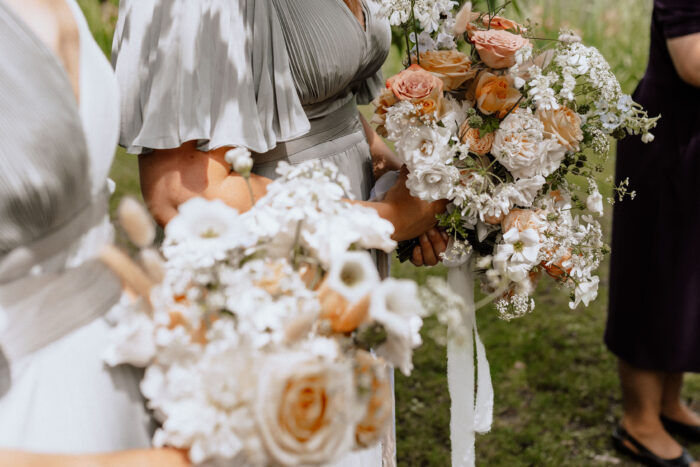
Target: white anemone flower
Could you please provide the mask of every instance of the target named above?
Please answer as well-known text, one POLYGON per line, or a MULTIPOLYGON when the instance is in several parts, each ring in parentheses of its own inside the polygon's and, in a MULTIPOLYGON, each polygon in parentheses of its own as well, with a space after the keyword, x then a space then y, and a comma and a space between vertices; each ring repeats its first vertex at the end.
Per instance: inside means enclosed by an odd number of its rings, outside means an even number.
POLYGON ((340 294, 351 303, 355 303, 365 297, 376 287, 380 280, 375 264, 370 254, 364 251, 352 251, 343 254, 333 260, 327 278, 327 284, 330 289, 340 294))
POLYGON ((539 233, 533 229, 527 229, 521 232, 516 228, 512 228, 503 235, 504 243, 497 246, 496 253, 493 260, 494 267, 502 273, 506 274, 508 278, 515 282, 520 282, 526 279, 530 270, 537 262, 540 249, 539 233))
POLYGON ((377 349, 377 353, 399 368, 405 375, 409 375, 412 369, 412 350, 421 345, 421 337, 419 332, 422 326, 422 317, 424 311, 417 296, 417 286, 413 281, 388 278, 376 287, 371 296, 369 311, 370 318, 383 326, 387 333, 387 341, 377 349))
POLYGON ((598 292, 599 280, 599 276, 593 276, 589 282, 582 282, 576 285, 574 293, 575 293, 575 300, 569 303, 570 308, 575 309, 582 301, 586 307, 587 305, 597 297, 598 292))

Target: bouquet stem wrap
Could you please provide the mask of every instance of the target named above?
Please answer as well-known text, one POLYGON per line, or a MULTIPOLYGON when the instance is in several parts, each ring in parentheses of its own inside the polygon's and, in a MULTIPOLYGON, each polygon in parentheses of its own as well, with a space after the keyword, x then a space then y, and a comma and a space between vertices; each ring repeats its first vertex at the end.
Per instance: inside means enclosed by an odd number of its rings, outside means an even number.
POLYGON ((448 331, 447 355, 448 359, 448 384, 451 401, 451 419, 450 424, 453 467, 471 467, 475 465, 475 432, 484 433, 490 431, 493 415, 493 400, 494 396, 488 360, 477 330, 473 292, 474 280, 471 266, 472 262, 470 258, 462 264, 450 267, 448 271, 448 283, 454 292, 462 297, 466 305, 465 325, 469 328, 466 339, 455 339, 454 334, 448 331), (476 369, 474 362, 476 358, 476 369))

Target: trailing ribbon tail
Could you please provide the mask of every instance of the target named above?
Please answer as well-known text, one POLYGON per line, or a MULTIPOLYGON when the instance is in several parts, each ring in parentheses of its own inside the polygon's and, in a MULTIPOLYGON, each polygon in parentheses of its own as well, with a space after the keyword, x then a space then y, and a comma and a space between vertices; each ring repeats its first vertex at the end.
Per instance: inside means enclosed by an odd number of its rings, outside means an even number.
POLYGON ((490 431, 493 415, 493 390, 489 366, 485 353, 485 349, 477 331, 473 293, 474 281, 471 269, 471 261, 467 260, 461 264, 450 267, 448 271, 448 282, 453 291, 461 296, 466 304, 465 325, 469 327, 466 339, 455 339, 451 332, 447 346, 448 368, 448 385, 451 398, 451 419, 450 424, 452 451, 452 467, 473 467, 475 463, 475 432, 483 433, 490 431), (476 356, 476 374, 474 362, 476 356))

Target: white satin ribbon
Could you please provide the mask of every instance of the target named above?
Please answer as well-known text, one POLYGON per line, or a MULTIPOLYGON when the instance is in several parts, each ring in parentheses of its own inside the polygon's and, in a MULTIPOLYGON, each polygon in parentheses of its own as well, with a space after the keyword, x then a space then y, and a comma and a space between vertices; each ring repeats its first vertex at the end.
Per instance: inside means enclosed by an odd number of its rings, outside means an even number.
MULTIPOLYGON (((450 424, 452 451, 452 467, 473 467, 475 463, 475 433, 484 433, 490 431, 493 415, 493 401, 494 395, 489 366, 485 353, 485 349, 480 339, 477 329, 473 294, 474 281, 470 257, 460 264, 448 265, 448 283, 454 292, 460 295, 466 304, 466 310, 463 324, 467 326, 466 340, 449 337, 447 347, 447 358, 448 384, 451 401, 451 417, 450 424), (477 362, 475 375, 475 352, 477 362)), ((451 337, 456 333, 450 333, 451 337)))

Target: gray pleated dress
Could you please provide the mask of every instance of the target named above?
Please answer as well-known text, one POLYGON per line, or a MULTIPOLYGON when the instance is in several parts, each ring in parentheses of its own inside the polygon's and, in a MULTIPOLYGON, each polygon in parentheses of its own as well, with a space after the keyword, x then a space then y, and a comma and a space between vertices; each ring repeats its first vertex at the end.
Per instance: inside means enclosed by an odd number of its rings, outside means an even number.
POLYGON ((341 0, 220 0, 198 1, 156 0, 122 0, 113 47, 113 60, 121 91, 121 144, 131 153, 140 154, 153 149, 176 148, 186 141, 197 140, 199 149, 205 151, 224 146, 244 146, 254 152, 256 173, 272 178, 279 159, 295 163, 311 159, 327 159, 335 162, 350 179, 356 198, 366 199, 373 183, 369 150, 358 116, 356 103, 367 103, 385 86, 380 70, 390 47, 389 24, 374 15, 375 2, 363 1, 366 29, 341 0))
MULTIPOLYGON (((156 149, 175 148, 195 139, 201 151, 230 146, 248 147, 254 154, 254 173, 271 178, 276 178, 275 168, 281 159, 293 164, 313 159, 331 160, 349 177, 354 197, 367 200, 373 184, 370 150, 359 118, 357 103, 366 104, 378 94, 384 85, 380 69, 389 51, 391 35, 388 23, 374 15, 376 4, 371 0, 363 0, 365 29, 342 0, 122 0, 113 46, 113 61, 121 91, 121 143, 130 153, 141 154, 156 149)), ((378 448, 350 455, 337 465, 368 467, 382 465, 382 456, 378 448)), ((394 465, 393 438, 384 444, 384 465, 394 465)))
POLYGON ((112 240, 113 230, 109 220, 107 179, 118 134, 118 104, 116 80, 103 53, 94 41, 76 0, 65 0, 73 13, 80 35, 80 100, 79 105, 61 62, 4 0, 0 0, 0 183, 0 316, 5 318, 0 326, 0 449, 17 449, 56 453, 90 453, 149 447, 152 424, 139 390, 140 372, 131 367, 108 368, 102 360, 111 327, 104 316, 119 299, 122 291, 120 280, 96 259, 101 248, 112 240))

